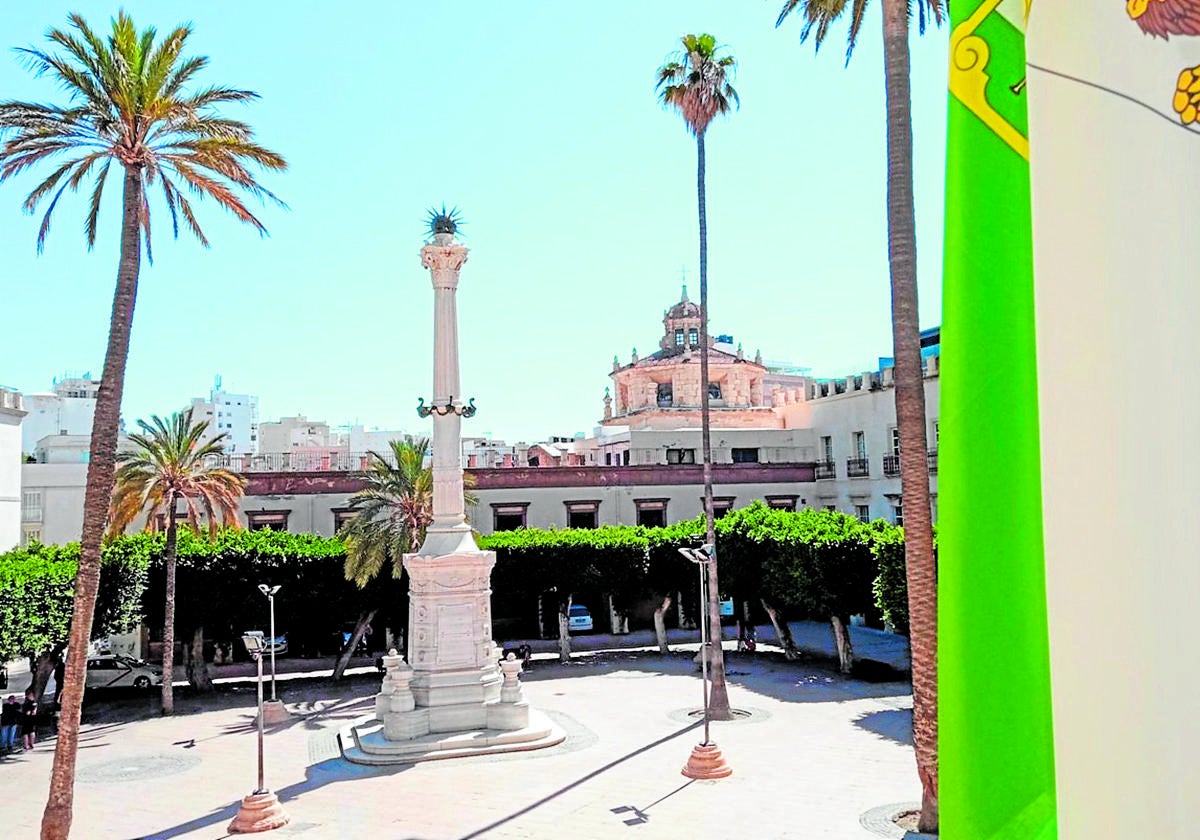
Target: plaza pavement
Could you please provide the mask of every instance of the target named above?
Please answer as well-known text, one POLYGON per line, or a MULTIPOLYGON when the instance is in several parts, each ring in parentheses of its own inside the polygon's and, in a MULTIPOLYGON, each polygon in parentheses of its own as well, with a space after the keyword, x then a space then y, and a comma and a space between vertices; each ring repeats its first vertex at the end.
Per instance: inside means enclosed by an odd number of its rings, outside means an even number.
MULTIPOLYGON (((735 773, 718 781, 688 781, 679 771, 702 733, 690 713, 701 705, 701 685, 685 645, 668 658, 651 651, 581 653, 565 666, 543 653, 523 681, 527 699, 566 729, 565 744, 535 753, 477 757, 386 768, 359 767, 339 758, 336 729, 370 712, 379 677, 362 672, 343 684, 297 679, 280 682, 281 695, 295 716, 266 733, 266 781, 278 794, 293 822, 265 837, 335 840, 365 836, 381 840, 520 838, 654 840, 695 837, 861 840, 880 836, 860 826, 861 814, 880 805, 918 800, 919 788, 910 740, 911 696, 907 681, 869 682, 839 677, 823 659, 787 663, 769 643, 756 654, 728 654, 729 696, 734 707, 751 712, 746 720, 713 724, 713 735, 735 773)), ((73 837, 85 840, 212 840, 223 837, 240 798, 254 787, 256 770, 253 684, 229 684, 215 697, 181 696, 173 718, 149 717, 145 698, 124 699, 87 710, 80 736, 73 837)), ((29 753, 0 761, 0 837, 36 839, 52 757, 52 741, 29 753)), ((874 651, 883 662, 903 660, 903 639, 853 627, 858 653, 874 651)), ((801 648, 820 649, 823 624, 793 624, 801 648)), ((769 641, 769 628, 760 629, 760 640, 769 641)))

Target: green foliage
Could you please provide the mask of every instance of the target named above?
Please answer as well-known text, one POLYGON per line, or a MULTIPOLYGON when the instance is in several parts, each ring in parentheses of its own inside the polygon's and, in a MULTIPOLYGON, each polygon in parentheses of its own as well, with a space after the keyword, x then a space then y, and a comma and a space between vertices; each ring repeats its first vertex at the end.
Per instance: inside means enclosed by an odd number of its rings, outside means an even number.
MULTIPOLYGON (((909 631, 909 614, 903 529, 881 520, 869 524, 868 529, 878 565, 878 574, 873 585, 875 602, 884 620, 894 628, 896 632, 907 635, 909 631)), ((936 570, 937 530, 935 526, 933 536, 936 570)))
MULTIPOLYGON (((62 546, 36 544, 0 555, 0 662, 62 650, 67 643, 74 601, 74 582, 79 560, 79 544, 73 543, 62 546)), ((146 582, 147 566, 153 540, 138 535, 117 546, 106 546, 102 553, 102 568, 92 635, 97 638, 132 629, 141 618, 141 598, 146 582)))

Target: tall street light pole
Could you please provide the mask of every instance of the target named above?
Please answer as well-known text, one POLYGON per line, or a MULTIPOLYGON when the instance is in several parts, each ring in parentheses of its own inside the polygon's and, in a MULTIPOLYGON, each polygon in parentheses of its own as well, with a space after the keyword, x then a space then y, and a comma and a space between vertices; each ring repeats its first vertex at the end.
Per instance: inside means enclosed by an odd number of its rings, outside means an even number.
POLYGON ((275 596, 281 585, 270 586, 266 584, 259 584, 258 589, 268 599, 270 615, 269 622, 269 638, 268 643, 271 662, 271 699, 260 708, 260 721, 274 724, 284 721, 290 716, 282 701, 278 700, 276 693, 276 651, 278 647, 275 624, 274 601, 275 596))
POLYGON ((279 803, 277 796, 266 787, 264 779, 264 751, 263 674, 262 660, 265 646, 261 630, 244 634, 242 638, 247 650, 257 663, 257 693, 258 715, 257 760, 257 786, 253 792, 242 799, 241 806, 227 829, 229 833, 255 833, 275 829, 287 824, 290 820, 279 803))

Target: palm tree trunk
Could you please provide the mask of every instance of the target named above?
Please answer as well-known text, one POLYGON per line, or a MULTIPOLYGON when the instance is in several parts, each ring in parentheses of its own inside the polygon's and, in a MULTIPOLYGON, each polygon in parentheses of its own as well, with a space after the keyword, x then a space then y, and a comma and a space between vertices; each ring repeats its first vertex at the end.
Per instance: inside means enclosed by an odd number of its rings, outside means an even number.
POLYGON ((918 831, 937 832, 938 820, 937 718, 937 602, 926 450, 927 446, 924 388, 921 366, 916 264, 916 242, 912 163, 913 154, 908 39, 908 3, 903 0, 883 0, 888 170, 888 229, 895 367, 895 402, 901 450, 902 508, 904 517, 906 572, 909 603, 914 705, 913 718, 915 754, 923 796, 918 831))
POLYGON ((331 676, 331 680, 336 682, 343 678, 344 673, 350 662, 354 651, 377 612, 377 609, 370 609, 360 613, 358 620, 349 640, 340 653, 331 676))
POLYGON ((854 654, 852 642, 849 633, 849 623, 837 614, 830 616, 830 623, 835 645, 835 650, 839 665, 839 672, 845 675, 850 675, 853 671, 854 654))
MULTIPOLYGON (((697 180, 700 252, 699 259, 700 287, 700 333, 701 425, 706 543, 715 546, 711 438, 710 431, 709 350, 707 296, 707 242, 704 133, 697 133, 697 151, 698 159, 697 180)), ((708 606, 711 634, 709 672, 711 685, 709 716, 715 720, 733 720, 725 679, 720 614, 720 602, 715 547, 714 554, 708 564, 709 578, 708 606)))
POLYGON ((125 173, 120 261, 110 323, 109 338, 101 382, 95 406, 86 482, 79 568, 75 580, 75 593, 57 739, 48 795, 41 826, 41 840, 66 840, 73 818, 73 795, 80 715, 86 672, 86 659, 100 574, 101 543, 107 518, 115 470, 115 458, 125 371, 140 267, 140 210, 144 201, 140 169, 127 167, 125 173))
POLYGON ((175 610, 176 602, 176 575, 177 541, 176 500, 174 492, 170 490, 167 495, 168 519, 165 552, 166 577, 163 640, 163 676, 161 692, 161 714, 172 715, 174 710, 173 697, 175 610))

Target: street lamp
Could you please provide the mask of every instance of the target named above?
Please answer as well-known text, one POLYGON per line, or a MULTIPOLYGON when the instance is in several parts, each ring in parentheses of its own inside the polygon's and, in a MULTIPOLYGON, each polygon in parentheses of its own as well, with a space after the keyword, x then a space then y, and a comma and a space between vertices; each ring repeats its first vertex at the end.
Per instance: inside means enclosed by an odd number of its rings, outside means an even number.
POLYGON ((711 632, 707 592, 714 548, 711 544, 704 544, 700 549, 678 548, 679 553, 698 566, 700 578, 700 614, 702 678, 704 737, 703 742, 695 747, 681 772, 686 776, 696 779, 711 779, 727 777, 732 773, 716 744, 710 740, 710 717, 708 665, 711 632))
POLYGON ((231 833, 253 833, 275 829, 287 824, 289 819, 278 802, 278 797, 265 786, 263 754, 264 739, 263 696, 263 678, 262 657, 265 648, 262 631, 251 631, 243 634, 242 638, 247 650, 257 663, 257 703, 258 707, 257 762, 257 787, 252 793, 242 799, 242 804, 227 830, 231 833))
POLYGON ((276 703, 276 677, 275 656, 277 644, 276 639, 274 605, 274 596, 280 590, 280 585, 270 586, 266 584, 260 584, 257 589, 269 599, 270 619, 269 629, 270 635, 271 675, 271 701, 276 703))

